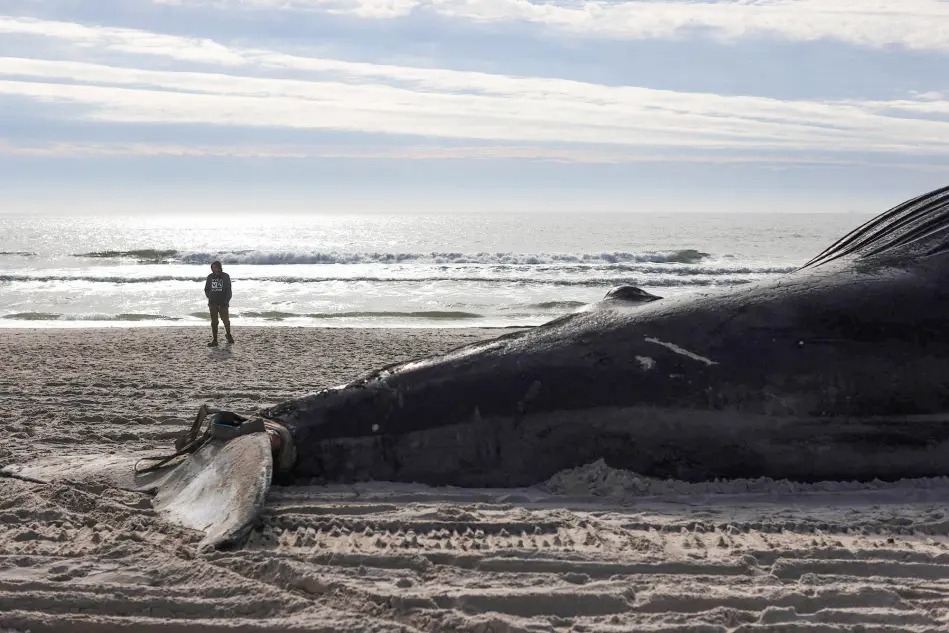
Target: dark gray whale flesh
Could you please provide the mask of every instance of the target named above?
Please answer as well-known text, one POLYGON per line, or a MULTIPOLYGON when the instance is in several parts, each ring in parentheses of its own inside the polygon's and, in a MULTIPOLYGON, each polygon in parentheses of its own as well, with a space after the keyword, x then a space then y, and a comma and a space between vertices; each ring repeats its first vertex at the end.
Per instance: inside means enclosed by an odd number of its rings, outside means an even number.
POLYGON ((539 483, 558 471, 597 460, 649 476, 696 480, 762 476, 800 480, 864 480, 949 475, 949 186, 905 202, 856 229, 796 271, 776 279, 727 291, 680 298, 659 298, 632 287, 611 293, 603 301, 538 327, 458 348, 443 355, 387 366, 342 387, 328 389, 263 410, 259 415, 282 428, 284 465, 277 474, 287 480, 317 477, 328 481, 389 480, 465 486, 515 486, 539 483))

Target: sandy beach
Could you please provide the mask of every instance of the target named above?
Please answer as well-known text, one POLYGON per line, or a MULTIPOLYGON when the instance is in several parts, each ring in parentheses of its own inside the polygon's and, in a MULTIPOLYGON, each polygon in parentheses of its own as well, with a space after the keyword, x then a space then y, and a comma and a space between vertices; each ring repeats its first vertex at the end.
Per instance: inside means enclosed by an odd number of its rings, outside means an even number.
MULTIPOLYGON (((802 485, 764 480, 692 484, 648 480, 596 463, 530 488, 478 490, 371 482, 349 485, 274 487, 259 525, 242 550, 200 553, 197 534, 157 521, 148 496, 95 485, 45 484, 0 478, 0 631, 182 631, 465 631, 487 633, 542 631, 846 632, 949 631, 949 479, 802 485)), ((89 454, 141 450, 166 451, 202 403, 246 413, 324 387, 345 383, 380 365, 439 352, 502 332, 482 329, 411 330, 287 328, 236 328, 235 346, 207 349, 205 328, 0 329, 0 466, 55 454, 89 454)))

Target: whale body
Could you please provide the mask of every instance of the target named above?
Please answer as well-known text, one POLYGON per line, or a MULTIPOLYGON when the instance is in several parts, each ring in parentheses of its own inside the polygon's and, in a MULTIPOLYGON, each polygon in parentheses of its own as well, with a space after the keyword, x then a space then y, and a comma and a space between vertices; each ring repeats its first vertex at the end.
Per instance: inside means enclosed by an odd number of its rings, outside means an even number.
POLYGON ((259 415, 285 428, 295 456, 282 474, 283 478, 319 477, 328 481, 387 480, 470 486, 515 486, 539 483, 558 471, 603 458, 608 465, 652 476, 688 480, 763 476, 804 481, 885 479, 949 475, 949 186, 902 203, 855 230, 796 271, 778 278, 725 291, 677 298, 658 298, 634 289, 617 292, 583 310, 531 329, 458 348, 445 354, 387 366, 345 386, 325 390, 263 410, 259 415))

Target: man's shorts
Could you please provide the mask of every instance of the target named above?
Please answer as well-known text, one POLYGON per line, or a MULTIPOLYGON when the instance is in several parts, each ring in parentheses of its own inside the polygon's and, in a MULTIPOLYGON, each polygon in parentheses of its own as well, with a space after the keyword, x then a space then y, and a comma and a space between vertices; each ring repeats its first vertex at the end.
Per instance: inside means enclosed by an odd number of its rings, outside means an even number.
POLYGON ((217 322, 219 315, 222 320, 229 320, 228 305, 226 304, 209 304, 209 308, 212 322, 217 322))

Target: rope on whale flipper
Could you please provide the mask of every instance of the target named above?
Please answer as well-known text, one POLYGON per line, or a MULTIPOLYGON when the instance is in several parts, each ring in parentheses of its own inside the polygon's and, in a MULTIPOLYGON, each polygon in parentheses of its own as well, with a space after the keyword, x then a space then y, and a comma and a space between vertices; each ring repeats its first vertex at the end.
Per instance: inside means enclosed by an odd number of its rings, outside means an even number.
POLYGON ((142 474, 159 470, 169 465, 171 461, 181 456, 195 452, 211 438, 210 421, 206 426, 204 432, 199 435, 202 422, 206 419, 211 411, 206 404, 202 404, 190 429, 177 436, 175 440, 176 451, 170 455, 153 457, 145 457, 136 462, 135 469, 136 474, 142 474), (138 465, 145 461, 157 461, 153 464, 140 469, 138 465))
POLYGON ((199 409, 196 417, 190 429, 177 436, 175 440, 175 452, 166 456, 144 457, 135 464, 135 474, 142 474, 156 471, 169 466, 177 458, 196 452, 209 441, 214 438, 229 440, 241 435, 265 431, 263 421, 258 419, 251 420, 230 412, 211 409, 204 403, 199 409), (144 461, 156 461, 151 465, 139 469, 139 464, 144 461), (202 433, 201 427, 204 420, 208 420, 202 433))

